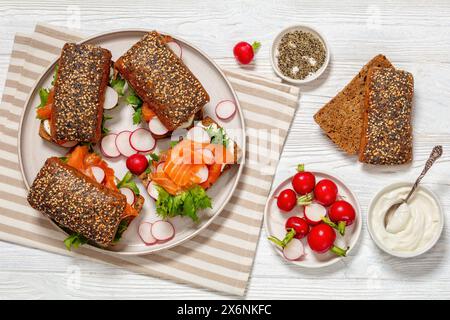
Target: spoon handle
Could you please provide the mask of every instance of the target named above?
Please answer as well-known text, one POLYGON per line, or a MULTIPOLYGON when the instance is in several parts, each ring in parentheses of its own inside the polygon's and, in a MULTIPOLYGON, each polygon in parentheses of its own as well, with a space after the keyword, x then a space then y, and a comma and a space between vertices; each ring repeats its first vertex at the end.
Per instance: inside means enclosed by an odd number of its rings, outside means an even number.
POLYGON ((442 146, 440 145, 434 147, 421 173, 415 182, 411 190, 407 196, 405 200, 406 203, 410 197, 414 192, 422 179, 426 174, 428 171, 432 166, 436 160, 442 156, 443 150, 442 146))

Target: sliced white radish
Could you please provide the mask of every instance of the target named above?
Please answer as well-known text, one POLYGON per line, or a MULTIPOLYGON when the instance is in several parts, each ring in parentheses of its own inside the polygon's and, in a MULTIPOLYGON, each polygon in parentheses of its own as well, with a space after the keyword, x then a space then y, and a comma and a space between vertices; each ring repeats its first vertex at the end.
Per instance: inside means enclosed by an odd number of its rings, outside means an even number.
POLYGON ((135 151, 144 152, 148 152, 152 150, 155 146, 156 142, 150 131, 144 128, 138 128, 132 132, 129 138, 129 143, 131 146, 135 151))
POLYGON ((206 165, 202 165, 202 167, 196 172, 196 176, 201 180, 197 183, 202 183, 208 180, 209 175, 209 171, 207 166, 206 165))
POLYGON ((175 54, 176 55, 181 59, 182 57, 182 49, 181 45, 177 42, 173 40, 169 42, 168 41, 167 45, 175 54))
POLYGON ((283 254, 286 259, 290 261, 300 260, 299 259, 304 256, 304 246, 302 242, 298 239, 294 238, 283 248, 283 254))
POLYGON ((169 131, 164 125, 157 117, 153 117, 149 122, 149 128, 150 132, 157 136, 162 136, 168 133, 169 131))
POLYGON ((100 149, 103 155, 109 158, 114 158, 119 157, 121 153, 119 151, 116 145, 116 140, 117 134, 108 134, 102 138, 100 145, 100 149))
POLYGON ((131 131, 123 131, 116 135, 115 143, 116 147, 120 153, 121 154, 127 157, 128 157, 136 153, 136 150, 131 147, 130 142, 130 137, 132 133, 131 131))
POLYGON ((124 195, 125 195, 127 203, 130 205, 133 205, 135 201, 135 194, 131 189, 127 187, 124 187, 119 189, 119 191, 124 195))
POLYGON ((165 162, 163 162, 165 161, 161 162, 157 165, 156 170, 156 172, 160 172, 164 171, 165 162))
POLYGON ((201 144, 206 143, 210 143, 211 139, 210 137, 204 128, 197 126, 195 126, 188 131, 186 138, 194 142, 201 143, 201 144))
POLYGON ((170 222, 162 220, 157 220, 159 221, 154 222, 152 226, 151 231, 152 234, 157 240, 162 241, 167 241, 173 238, 175 234, 175 230, 173 226, 170 222))
POLYGON ((148 222, 143 222, 139 225, 138 230, 138 234, 142 241, 147 245, 152 245, 156 243, 157 241, 157 239, 153 236, 151 231, 152 227, 152 223, 148 222))
POLYGON ((71 148, 77 145, 79 143, 76 141, 67 141, 62 144, 60 145, 63 147, 67 148, 71 148))
POLYGON ((43 123, 43 127, 47 134, 51 135, 51 130, 50 121, 48 120, 44 120, 43 123))
POLYGON ((93 175, 95 179, 98 183, 102 183, 105 178, 105 173, 103 169, 97 166, 92 166, 91 169, 93 175))
POLYGON ((156 187, 156 184, 152 181, 151 180, 147 187, 147 191, 150 196, 155 200, 157 200, 159 195, 158 191, 156 187))
POLYGON ((319 203, 314 202, 309 205, 305 206, 304 207, 304 214, 305 218, 309 224, 314 225, 318 224, 323 220, 321 219, 327 215, 327 209, 319 203))
POLYGON ((227 120, 229 119, 235 114, 236 110, 236 106, 234 102, 230 100, 225 100, 218 103, 215 110, 217 117, 223 120, 227 120))
POLYGON ((213 153, 210 149, 202 148, 200 149, 196 149, 196 151, 199 150, 202 154, 202 161, 206 164, 210 165, 214 163, 215 162, 215 158, 213 153))
POLYGON ((105 92, 105 96, 103 106, 103 108, 109 110, 109 109, 113 109, 118 103, 118 99, 119 97, 117 92, 111 87, 107 86, 105 92))

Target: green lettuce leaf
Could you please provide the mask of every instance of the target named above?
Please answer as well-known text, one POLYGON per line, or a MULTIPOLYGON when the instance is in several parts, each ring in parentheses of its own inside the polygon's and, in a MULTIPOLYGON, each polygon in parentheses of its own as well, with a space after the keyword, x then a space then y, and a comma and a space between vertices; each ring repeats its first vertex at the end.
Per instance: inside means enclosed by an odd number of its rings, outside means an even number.
POLYGON ((129 188, 134 192, 137 197, 138 195, 139 197, 140 191, 136 184, 133 180, 133 175, 129 170, 119 182, 117 185, 117 189, 118 188, 126 187, 129 188))
POLYGON ((71 235, 67 237, 64 241, 65 247, 66 245, 67 250, 71 251, 72 248, 76 249, 80 246, 87 243, 88 241, 88 239, 78 233, 72 233, 71 235))

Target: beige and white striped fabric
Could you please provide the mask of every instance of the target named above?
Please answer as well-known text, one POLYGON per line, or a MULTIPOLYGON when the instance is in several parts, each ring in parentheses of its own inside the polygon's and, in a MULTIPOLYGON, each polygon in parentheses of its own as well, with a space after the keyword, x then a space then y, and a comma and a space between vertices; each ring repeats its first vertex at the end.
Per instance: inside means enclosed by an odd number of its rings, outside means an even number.
POLYGON ((275 81, 251 75, 224 71, 236 91, 243 110, 247 129, 247 161, 237 189, 230 202, 216 220, 203 232, 188 242, 169 250, 144 256, 120 256, 101 252, 85 247, 72 252, 66 251, 62 241, 65 236, 38 212, 29 207, 18 163, 17 148, 17 140, 18 128, 25 101, 36 80, 53 59, 57 57, 63 44, 67 41, 77 41, 83 39, 80 35, 54 26, 39 24, 31 35, 17 35, 15 39, 0 109, 0 240, 6 241, 66 255, 80 256, 126 268, 133 271, 237 295, 244 295, 251 270, 261 226, 265 201, 270 189, 280 152, 298 104, 298 89, 275 81), (256 142, 265 140, 275 144, 275 148, 256 142))

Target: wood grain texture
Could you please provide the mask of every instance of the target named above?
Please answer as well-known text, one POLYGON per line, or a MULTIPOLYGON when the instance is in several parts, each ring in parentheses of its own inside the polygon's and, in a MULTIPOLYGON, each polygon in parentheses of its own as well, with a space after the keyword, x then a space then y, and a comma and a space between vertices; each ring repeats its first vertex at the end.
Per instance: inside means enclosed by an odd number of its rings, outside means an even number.
MULTIPOLYGON (((80 29, 87 34, 115 29, 135 27, 161 30, 186 39, 203 49, 223 67, 239 70, 232 56, 233 44, 242 40, 263 42, 255 64, 241 69, 273 77, 269 59, 270 44, 277 32, 287 25, 301 23, 312 25, 321 31, 331 46, 331 63, 324 75, 312 83, 301 87, 300 106, 284 149, 276 180, 281 181, 300 159, 310 168, 333 171, 343 178, 359 197, 365 219, 370 200, 381 187, 392 182, 415 179, 434 144, 444 145, 444 155, 423 182, 439 195, 446 215, 450 208, 450 113, 448 109, 450 74, 450 3, 446 1, 283 1, 230 0, 226 1, 190 0, 164 1, 134 1, 135 5, 116 0, 83 3, 79 1, 24 1, 2 0, 0 4, 0 87, 3 89, 14 33, 32 31, 36 22, 48 22, 64 26, 73 19, 71 13, 80 11, 80 29), (364 63, 377 53, 383 53, 398 67, 412 72, 415 78, 414 125, 414 162, 410 166, 378 168, 362 165, 336 148, 322 133, 313 120, 312 115, 342 88, 357 72, 364 63)), ((300 298, 304 299, 325 298, 403 298, 450 299, 450 274, 449 229, 445 227, 440 241, 429 253, 417 258, 404 260, 388 256, 380 251, 371 240, 364 220, 360 243, 348 258, 334 266, 320 270, 303 270, 282 261, 273 250, 262 233, 246 298, 300 298)), ((212 292, 132 273, 110 266, 62 256, 0 242, 0 298, 135 298, 208 299, 229 297, 212 292)))

